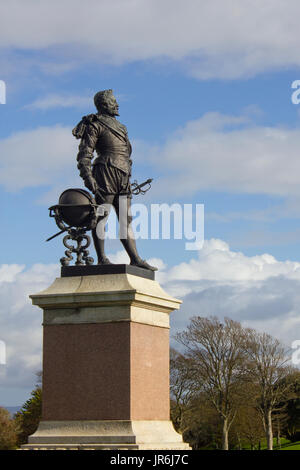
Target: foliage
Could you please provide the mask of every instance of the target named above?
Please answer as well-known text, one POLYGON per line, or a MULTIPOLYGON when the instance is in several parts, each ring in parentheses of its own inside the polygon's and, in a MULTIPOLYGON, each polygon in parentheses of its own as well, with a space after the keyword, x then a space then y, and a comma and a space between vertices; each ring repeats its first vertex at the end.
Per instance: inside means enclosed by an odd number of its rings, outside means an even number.
POLYGON ((11 417, 9 411, 4 408, 0 407, 0 450, 10 450, 16 448, 17 438, 17 425, 15 421, 11 417))
POLYGON ((19 411, 15 414, 15 420, 18 426, 18 445, 27 444, 28 436, 34 433, 38 426, 39 422, 41 418, 42 398, 42 389, 38 386, 33 390, 31 394, 31 398, 27 400, 19 411))
POLYGON ((293 390, 295 395, 288 401, 286 408, 286 412, 287 416, 286 422, 284 428, 286 435, 292 442, 297 442, 300 438, 300 378, 295 381, 293 390))

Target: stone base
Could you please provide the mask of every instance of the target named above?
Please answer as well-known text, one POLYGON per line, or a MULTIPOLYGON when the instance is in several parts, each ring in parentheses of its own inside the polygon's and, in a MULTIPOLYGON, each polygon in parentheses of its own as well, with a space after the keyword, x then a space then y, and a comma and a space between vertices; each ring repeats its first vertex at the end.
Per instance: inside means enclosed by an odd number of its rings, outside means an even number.
POLYGON ((175 431, 171 421, 128 421, 108 420, 106 421, 42 421, 39 426, 37 431, 29 438, 28 444, 21 446, 25 450, 100 450, 190 450, 189 444, 182 442, 182 436, 175 431))

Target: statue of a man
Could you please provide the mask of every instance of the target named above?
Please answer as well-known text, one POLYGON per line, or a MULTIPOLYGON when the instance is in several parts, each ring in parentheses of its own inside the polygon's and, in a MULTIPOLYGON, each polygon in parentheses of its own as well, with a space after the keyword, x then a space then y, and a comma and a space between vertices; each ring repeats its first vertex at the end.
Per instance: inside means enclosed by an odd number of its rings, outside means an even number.
MULTIPOLYGON (((78 169, 86 187, 95 195, 96 203, 100 205, 104 204, 113 206, 120 222, 120 211, 119 196, 127 198, 126 237, 120 239, 130 258, 130 264, 152 270, 157 270, 139 257, 131 225, 131 198, 130 181, 132 160, 130 159, 132 148, 128 138, 127 128, 116 119, 118 115, 118 105, 112 89, 97 92, 94 98, 94 102, 98 112, 84 117, 78 125, 72 131, 74 136, 81 140, 77 157, 78 169), (97 154, 97 158, 92 162, 94 150, 97 154)), ((104 237, 98 237, 95 228, 92 233, 99 264, 112 264, 105 255, 104 248, 104 237)))

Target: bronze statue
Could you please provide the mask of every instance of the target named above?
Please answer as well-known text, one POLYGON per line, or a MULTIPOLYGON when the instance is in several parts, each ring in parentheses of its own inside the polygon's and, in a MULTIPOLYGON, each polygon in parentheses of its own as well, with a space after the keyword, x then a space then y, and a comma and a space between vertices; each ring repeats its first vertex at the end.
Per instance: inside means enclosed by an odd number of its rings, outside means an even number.
MULTIPOLYGON (((130 264, 154 271, 158 269, 149 264, 138 255, 136 244, 131 225, 132 218, 130 209, 131 205, 132 191, 130 182, 132 161, 130 157, 132 152, 132 148, 128 137, 127 128, 116 119, 119 107, 111 89, 97 92, 94 98, 94 102, 98 112, 83 117, 79 124, 73 129, 72 133, 77 139, 81 139, 77 156, 78 168, 86 186, 94 195, 97 205, 113 205, 120 223, 120 212, 119 197, 124 196, 127 201, 127 208, 126 227, 127 237, 120 237, 121 241, 130 258, 130 264), (98 155, 92 164, 94 150, 98 155)), ((96 228, 92 229, 92 234, 99 264, 103 265, 112 264, 105 255, 104 246, 104 237, 98 237, 96 228)))

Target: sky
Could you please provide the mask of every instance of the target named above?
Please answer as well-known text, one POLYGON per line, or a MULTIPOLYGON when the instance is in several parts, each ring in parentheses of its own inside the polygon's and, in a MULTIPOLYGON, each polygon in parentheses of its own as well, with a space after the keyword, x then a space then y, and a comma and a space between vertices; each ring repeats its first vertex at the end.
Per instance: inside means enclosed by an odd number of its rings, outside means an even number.
MULTIPOLYGON (((97 91, 112 88, 119 102, 120 121, 126 125, 133 148, 133 178, 140 182, 153 177, 152 189, 144 196, 137 196, 132 202, 145 205, 150 210, 152 204, 204 205, 204 244, 200 250, 186 250, 186 239, 137 239, 140 255, 160 267, 156 277, 166 291, 184 301, 180 310, 171 314, 171 337, 186 326, 193 315, 227 317, 277 337, 288 347, 300 337, 300 106, 294 82, 300 79, 299 18, 300 6, 297 0, 201 0, 85 0, 11 0, 0 2, 0 239, 0 341, 6 345, 6 364, 0 364, 0 406, 19 406, 28 398, 36 382, 36 374, 41 368, 42 334, 42 311, 32 305, 29 296, 49 286, 59 274, 59 260, 63 253, 61 236, 46 244, 46 239, 58 230, 47 209, 58 201, 61 192, 68 187, 83 187, 76 165, 78 144, 71 131, 83 116, 95 112, 93 97, 97 91), (3 81, 6 86, 5 105, 1 89, 3 81)), ((110 259, 115 263, 129 262, 118 240, 108 240, 107 247, 110 259)))

